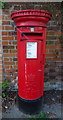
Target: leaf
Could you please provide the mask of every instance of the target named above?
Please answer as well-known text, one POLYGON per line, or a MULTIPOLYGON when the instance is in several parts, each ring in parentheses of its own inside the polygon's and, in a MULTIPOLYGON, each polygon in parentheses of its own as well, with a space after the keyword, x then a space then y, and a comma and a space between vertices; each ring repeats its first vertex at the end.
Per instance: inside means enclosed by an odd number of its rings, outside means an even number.
POLYGON ((2 89, 4 90, 9 88, 9 83, 5 80, 2 84, 2 89))
POLYGON ((2 93, 2 97, 6 97, 6 94, 4 93, 2 93))
POLYGON ((46 113, 42 112, 41 112, 37 115, 32 115, 30 119, 31 120, 37 120, 38 117, 38 119, 42 118, 46 119, 48 117, 46 113))
POLYGON ((2 84, 0 84, 0 89, 2 89, 2 84))
POLYGON ((1 2, 0 0, 0 8, 4 8, 5 2, 1 2))

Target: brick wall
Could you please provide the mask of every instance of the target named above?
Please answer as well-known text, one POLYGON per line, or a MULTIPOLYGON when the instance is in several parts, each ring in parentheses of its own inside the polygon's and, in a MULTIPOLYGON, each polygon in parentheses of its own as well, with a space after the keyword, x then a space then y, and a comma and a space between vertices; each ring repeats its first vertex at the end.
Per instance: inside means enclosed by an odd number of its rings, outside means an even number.
POLYGON ((17 44, 16 29, 14 25, 14 23, 11 19, 11 18, 10 14, 15 11, 25 9, 35 9, 46 10, 52 13, 52 17, 51 21, 47 24, 47 28, 46 45, 46 50, 45 67, 45 84, 46 88, 45 89, 47 89, 47 87, 51 84, 56 84, 56 86, 58 82, 58 85, 63 78, 62 70, 63 68, 63 42, 62 40, 63 36, 63 32, 61 32, 61 9, 62 11, 61 7, 61 3, 53 2, 48 3, 47 1, 47 3, 41 2, 42 3, 38 2, 36 2, 32 3, 34 2, 29 3, 29 2, 27 3, 23 2, 19 3, 19 2, 17 3, 6 3, 4 8, 2 12, 2 36, 3 52, 3 80, 7 80, 9 81, 11 86, 14 87, 12 86, 16 87, 17 83, 17 75, 18 71, 17 66, 17 44), (48 86, 47 85, 46 83, 48 83, 48 86))
MULTIPOLYGON (((0 85, 2 82, 2 25, 1 27, 2 21, 2 9, 0 7, 0 85)), ((1 90, 0 92, 1 94, 1 90)))

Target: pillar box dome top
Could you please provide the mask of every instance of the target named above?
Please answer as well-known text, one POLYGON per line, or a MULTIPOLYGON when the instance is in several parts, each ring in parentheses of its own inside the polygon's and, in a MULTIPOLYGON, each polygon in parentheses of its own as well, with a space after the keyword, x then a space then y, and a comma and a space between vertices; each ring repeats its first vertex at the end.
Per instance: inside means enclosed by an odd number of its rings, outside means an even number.
POLYGON ((46 23, 50 20, 52 16, 51 13, 41 10, 22 10, 14 12, 11 14, 11 16, 12 18, 16 24, 17 27, 23 26, 27 26, 25 25, 30 26, 45 26, 46 23))

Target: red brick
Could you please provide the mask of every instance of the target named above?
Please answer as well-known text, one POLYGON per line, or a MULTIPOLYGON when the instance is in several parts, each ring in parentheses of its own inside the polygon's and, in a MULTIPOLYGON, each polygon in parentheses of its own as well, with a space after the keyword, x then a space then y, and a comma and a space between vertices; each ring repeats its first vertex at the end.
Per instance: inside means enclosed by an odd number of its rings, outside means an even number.
POLYGON ((46 55, 49 51, 48 48, 47 50, 46 48, 46 55))
POLYGON ((2 41, 3 46, 4 45, 8 45, 8 42, 6 41, 2 41))
POLYGON ((0 64, 2 64, 2 61, 0 61, 0 64))
POLYGON ((8 35, 8 32, 2 32, 2 35, 8 35))
POLYGON ((2 30, 2 26, 0 26, 0 30, 2 30))
POLYGON ((16 54, 11 54, 13 53, 9 54, 4 54, 4 57, 13 57, 18 55, 16 54))
POLYGON ((6 15, 8 16, 5 16, 5 20, 11 20, 11 16, 10 15, 6 15))
POLYGON ((9 66, 4 65, 4 67, 5 69, 9 69, 9 66))
POLYGON ((14 43, 12 44, 16 45, 17 44, 17 40, 12 42, 14 43))
POLYGON ((13 61, 13 58, 9 58, 10 61, 13 61))
POLYGON ((3 71, 1 67, 0 70, 1 73, 3 71))
POLYGON ((46 49, 57 49, 55 48, 59 49, 60 47, 60 45, 46 45, 46 49))
POLYGON ((1 21, 4 17, 0 15, 0 19, 1 21))
POLYGON ((63 52, 63 49, 58 50, 61 52, 63 52))
POLYGON ((59 44, 60 46, 60 41, 55 41, 55 44, 58 45, 59 44))
POLYGON ((52 54, 46 54, 46 57, 54 57, 56 55, 52 54))
POLYGON ((62 34, 63 36, 63 32, 57 32, 59 31, 55 32, 47 32, 47 35, 61 35, 62 34))
POLYGON ((5 30, 10 30, 15 29, 11 26, 5 26, 5 30))
POLYGON ((4 56, 4 61, 13 61, 13 58, 5 58, 4 56))
POLYGON ((0 71, 0 75, 2 75, 2 72, 4 71, 0 71))
POLYGON ((8 69, 5 71, 10 72, 14 72, 16 70, 14 69, 8 69))
POLYGON ((3 45, 3 49, 14 49, 14 46, 7 45, 3 45))
POLYGON ((56 79, 61 79, 61 76, 56 76, 56 79))
POLYGON ((10 52, 13 53, 17 53, 17 48, 16 50, 14 49, 12 50, 11 48, 10 52))
POLYGON ((51 40, 55 40, 59 37, 53 35, 51 36, 46 36, 46 39, 50 40, 53 39, 51 40))
POLYGON ((0 68, 2 68, 2 64, 1 63, 0 68))
POLYGON ((15 61, 15 65, 18 65, 18 61, 15 61))
POLYGON ((11 26, 2 26, 2 30, 13 30, 15 29, 11 26))
POLYGON ((10 46, 11 44, 16 45, 17 45, 17 40, 13 41, 9 41, 10 46))
POLYGON ((15 31, 10 31, 9 30, 8 35, 17 35, 17 32, 15 31))
POLYGON ((55 49, 57 47, 55 46, 51 45, 53 46, 49 45, 46 45, 46 49, 55 49))
POLYGON ((4 9, 3 8, 2 14, 4 15, 8 14, 6 15, 9 15, 9 11, 4 9))
POLYGON ((3 37, 2 40, 14 40, 14 37, 3 37))
POLYGON ((16 65, 15 64, 14 69, 17 69, 18 67, 18 65, 16 65))
POLYGON ((47 27, 47 30, 52 30, 57 31, 55 30, 60 30, 60 27, 47 27))
POLYGON ((2 30, 5 30, 5 26, 2 26, 2 30))
POLYGON ((52 61, 61 61, 61 58, 53 58, 52 61))
POLYGON ((13 65, 15 63, 13 62, 4 62, 5 65, 13 65))
POLYGON ((10 23, 10 21, 2 21, 2 25, 9 25, 10 23))
POLYGON ((13 43, 13 41, 9 41, 10 46, 11 45, 15 45, 13 43))
POLYGON ((4 61, 9 61, 9 58, 4 58, 4 61))
POLYGON ((2 50, 4 51, 2 52, 7 54, 8 52, 8 50, 2 50))
POLYGON ((52 58, 47 58, 45 55, 45 62, 48 61, 52 61, 52 58))
POLYGON ((0 77, 0 80, 2 80, 2 74, 0 77))

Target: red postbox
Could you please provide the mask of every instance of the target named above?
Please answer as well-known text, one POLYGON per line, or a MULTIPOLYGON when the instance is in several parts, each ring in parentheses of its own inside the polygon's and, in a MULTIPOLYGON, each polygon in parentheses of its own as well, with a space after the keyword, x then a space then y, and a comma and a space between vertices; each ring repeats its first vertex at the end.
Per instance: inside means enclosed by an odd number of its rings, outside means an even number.
POLYGON ((15 23, 16 23, 17 31, 18 48, 18 95, 20 99, 21 100, 25 102, 26 101, 30 103, 31 102, 33 102, 40 99, 43 95, 44 87, 44 65, 45 53, 46 37, 46 24, 51 18, 51 14, 48 12, 40 10, 20 10, 22 11, 17 11, 12 13, 11 16, 15 23))

